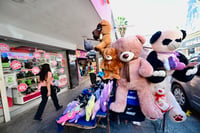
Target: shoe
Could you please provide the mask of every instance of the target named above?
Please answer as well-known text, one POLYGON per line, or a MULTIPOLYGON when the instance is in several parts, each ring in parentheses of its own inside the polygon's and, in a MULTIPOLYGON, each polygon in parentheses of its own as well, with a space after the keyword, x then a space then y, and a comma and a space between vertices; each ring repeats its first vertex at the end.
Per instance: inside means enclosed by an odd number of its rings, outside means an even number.
POLYGON ((61 109, 62 108, 64 107, 62 105, 60 106, 55 110, 57 111, 61 109))
POLYGON ((33 118, 35 119, 33 120, 42 121, 42 118, 33 118))

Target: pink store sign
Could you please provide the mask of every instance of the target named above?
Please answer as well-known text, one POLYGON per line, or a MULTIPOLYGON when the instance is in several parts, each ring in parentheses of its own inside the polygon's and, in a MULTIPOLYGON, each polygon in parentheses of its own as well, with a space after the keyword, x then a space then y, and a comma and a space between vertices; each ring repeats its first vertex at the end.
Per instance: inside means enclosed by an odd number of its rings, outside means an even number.
POLYGON ((49 54, 47 53, 45 53, 44 56, 46 59, 49 59, 49 54))
POLYGON ((8 52, 9 50, 9 46, 3 43, 0 43, 0 52, 8 52))
POLYGON ((60 73, 64 73, 64 68, 60 68, 60 73))
POLYGON ((32 70, 33 75, 34 74, 38 74, 40 71, 41 70, 37 67, 33 67, 32 70))
POLYGON ((24 83, 20 83, 22 84, 19 84, 17 88, 19 90, 17 91, 24 92, 27 88, 28 86, 24 83))
POLYGON ((34 54, 33 54, 36 59, 39 59, 41 56, 42 55, 38 52, 34 52, 34 54))
POLYGON ((21 63, 18 61, 15 60, 11 62, 11 68, 13 68, 15 70, 19 69, 20 67, 21 69, 21 63))
POLYGON ((76 58, 88 58, 86 57, 87 53, 88 52, 78 50, 74 51, 76 52, 76 58))

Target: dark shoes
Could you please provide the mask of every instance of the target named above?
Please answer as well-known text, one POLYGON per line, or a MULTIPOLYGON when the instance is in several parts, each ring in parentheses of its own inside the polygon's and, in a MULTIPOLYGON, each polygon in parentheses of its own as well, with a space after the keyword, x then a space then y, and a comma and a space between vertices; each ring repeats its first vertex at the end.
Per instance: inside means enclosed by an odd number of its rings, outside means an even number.
POLYGON ((35 118, 34 116, 34 120, 41 121, 42 121, 42 118, 35 118))
POLYGON ((55 110, 57 111, 61 109, 62 108, 64 107, 62 105, 60 106, 55 110))

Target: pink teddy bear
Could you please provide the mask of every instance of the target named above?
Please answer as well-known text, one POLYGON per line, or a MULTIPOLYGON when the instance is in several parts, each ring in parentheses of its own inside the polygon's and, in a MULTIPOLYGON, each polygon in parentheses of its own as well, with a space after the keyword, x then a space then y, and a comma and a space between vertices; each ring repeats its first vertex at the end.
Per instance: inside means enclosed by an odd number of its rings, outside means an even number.
POLYGON ((161 119, 163 118, 163 114, 162 113, 159 109, 154 103, 153 95, 152 94, 150 84, 147 80, 146 77, 148 77, 152 75, 153 69, 151 65, 143 58, 140 57, 140 56, 142 52, 143 44, 145 43, 145 39, 143 36, 137 35, 135 36, 131 36, 124 38, 122 38, 111 44, 111 47, 117 48, 118 52, 118 57, 121 61, 123 64, 120 75, 121 78, 117 80, 117 86, 118 86, 116 90, 115 100, 112 104, 111 102, 110 108, 112 111, 119 112, 124 112, 126 106, 128 90, 136 90, 137 92, 140 105, 142 111, 145 116, 150 118, 152 117, 157 119, 161 119))

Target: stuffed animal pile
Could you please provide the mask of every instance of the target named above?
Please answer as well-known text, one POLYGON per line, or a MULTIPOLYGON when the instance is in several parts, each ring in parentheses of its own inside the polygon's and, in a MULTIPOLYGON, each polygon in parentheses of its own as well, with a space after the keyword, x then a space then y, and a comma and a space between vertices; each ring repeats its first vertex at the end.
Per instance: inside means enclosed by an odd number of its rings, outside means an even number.
POLYGON ((183 40, 186 36, 186 32, 183 30, 167 30, 163 31, 159 31, 152 35, 150 42, 152 46, 153 51, 151 51, 147 57, 147 61, 152 65, 153 69, 153 75, 147 78, 149 82, 151 82, 152 93, 154 96, 155 103, 159 109, 163 112, 169 112, 169 116, 171 120, 177 122, 181 122, 185 120, 186 118, 185 112, 183 111, 170 90, 171 88, 171 81, 170 83, 171 77, 172 77, 180 81, 186 82, 191 80, 197 72, 197 68, 192 66, 190 66, 189 67, 187 58, 181 53, 176 50, 181 46, 182 39, 183 40))
POLYGON ((59 119, 56 120, 57 123, 63 125, 67 122, 72 123, 77 123, 80 118, 84 117, 85 121, 95 120, 97 112, 101 110, 102 112, 106 112, 107 110, 107 108, 109 97, 113 87, 113 81, 110 81, 106 84, 104 84, 101 80, 100 83, 97 83, 98 88, 92 88, 84 89, 81 94, 77 96, 74 100, 69 103, 59 119))
POLYGON ((95 46, 95 50, 100 52, 100 53, 103 57, 103 62, 102 60, 100 68, 104 70, 105 75, 104 75, 103 79, 118 79, 120 78, 119 71, 120 67, 121 69, 121 63, 117 56, 117 50, 115 48, 111 48, 110 46, 111 42, 111 27, 110 23, 106 20, 102 20, 97 26, 97 28, 92 32, 93 34, 93 38, 97 40, 101 37, 99 36, 102 35, 102 40, 100 40, 100 43, 95 46))

